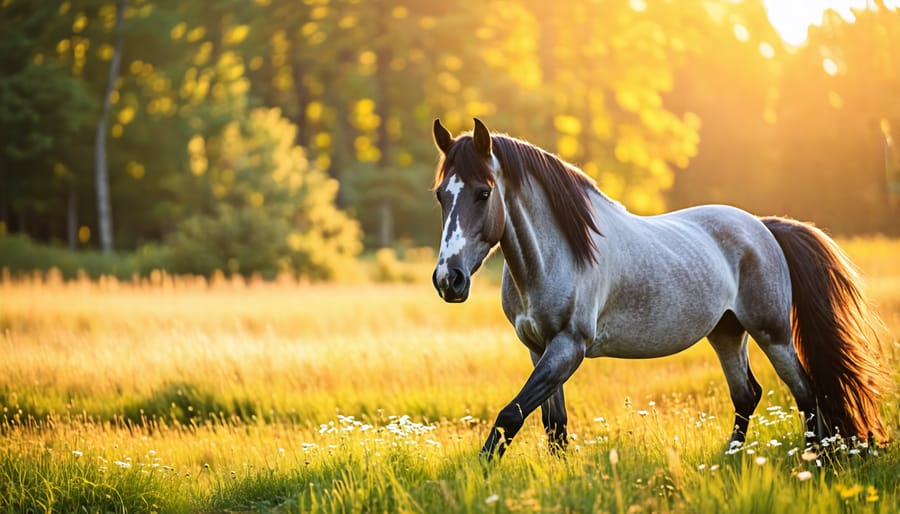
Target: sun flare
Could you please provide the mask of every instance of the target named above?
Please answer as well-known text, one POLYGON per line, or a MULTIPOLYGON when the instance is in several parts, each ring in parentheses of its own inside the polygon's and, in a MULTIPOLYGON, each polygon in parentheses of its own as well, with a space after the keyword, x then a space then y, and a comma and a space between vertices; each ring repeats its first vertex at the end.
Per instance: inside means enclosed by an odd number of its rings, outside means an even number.
MULTIPOLYGON (((784 41, 790 45, 797 46, 802 45, 807 39, 808 28, 812 25, 822 25, 825 11, 832 10, 849 23, 855 21, 854 10, 865 9, 869 3, 865 0, 763 0, 770 21, 784 41)), ((900 0, 885 0, 884 5, 889 9, 897 9, 900 5, 900 0)))

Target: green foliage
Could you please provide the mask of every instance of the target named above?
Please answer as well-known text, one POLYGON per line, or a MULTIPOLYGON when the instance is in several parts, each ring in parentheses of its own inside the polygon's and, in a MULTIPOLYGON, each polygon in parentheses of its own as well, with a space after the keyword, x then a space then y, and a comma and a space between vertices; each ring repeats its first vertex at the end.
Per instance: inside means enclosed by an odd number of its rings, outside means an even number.
POLYGON ((259 272, 265 277, 274 278, 279 271, 278 264, 282 254, 287 248, 285 238, 290 228, 284 220, 272 219, 258 210, 221 205, 216 207, 212 215, 195 215, 180 223, 167 242, 173 254, 173 271, 211 276, 217 269, 232 274, 259 272))
POLYGON ((105 275, 127 280, 135 276, 147 276, 154 270, 171 269, 174 264, 169 249, 153 245, 146 245, 130 253, 119 252, 107 254, 94 250, 76 252, 59 246, 38 244, 24 236, 8 236, 0 236, 0 268, 4 268, 14 275, 25 275, 35 272, 49 272, 55 269, 63 279, 74 279, 82 273, 91 278, 98 278, 105 275))
POLYGON ((368 275, 375 281, 389 283, 398 282, 413 283, 425 281, 432 273, 434 262, 434 253, 429 246, 424 248, 407 249, 402 259, 398 257, 397 252, 390 248, 383 248, 376 251, 372 257, 372 269, 368 275))
POLYGON ((295 128, 282 118, 278 110, 258 109, 251 112, 247 122, 230 122, 221 133, 206 139, 194 137, 189 148, 196 183, 192 186, 208 199, 208 207, 180 223, 169 239, 175 271, 210 275, 216 270, 245 275, 257 272, 270 279, 282 272, 289 272, 313 279, 335 279, 348 272, 361 249, 358 225, 334 206, 337 183, 309 164, 301 148, 294 145, 295 128))

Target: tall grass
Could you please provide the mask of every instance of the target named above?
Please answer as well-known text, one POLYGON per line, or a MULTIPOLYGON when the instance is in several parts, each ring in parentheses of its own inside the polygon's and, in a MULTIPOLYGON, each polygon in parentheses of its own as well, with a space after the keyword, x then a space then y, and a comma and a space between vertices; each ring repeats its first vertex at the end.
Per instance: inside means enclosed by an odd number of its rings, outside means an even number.
MULTIPOLYGON (((790 396, 760 352, 752 350, 752 363, 766 394, 752 421, 747 446, 731 452, 725 447, 733 414, 725 382, 713 352, 703 343, 675 357, 648 361, 600 360, 586 362, 567 385, 572 441, 565 459, 549 455, 538 416, 531 417, 502 462, 485 466, 476 454, 498 409, 514 396, 531 370, 530 360, 500 311, 496 279, 477 278, 469 303, 444 305, 427 284, 338 286, 178 278, 157 274, 141 282, 65 280, 53 275, 0 280, 0 511, 178 512, 228 510, 273 510, 279 512, 510 512, 542 510, 560 512, 892 512, 900 502, 900 459, 895 445, 877 449, 857 440, 833 440, 828 451, 812 454, 802 448, 802 427, 790 396)), ((846 247, 868 278, 868 288, 890 330, 886 338, 896 356, 900 323, 899 241, 847 241, 846 247)), ((889 392, 883 406, 893 438, 897 439, 897 392, 889 392)))

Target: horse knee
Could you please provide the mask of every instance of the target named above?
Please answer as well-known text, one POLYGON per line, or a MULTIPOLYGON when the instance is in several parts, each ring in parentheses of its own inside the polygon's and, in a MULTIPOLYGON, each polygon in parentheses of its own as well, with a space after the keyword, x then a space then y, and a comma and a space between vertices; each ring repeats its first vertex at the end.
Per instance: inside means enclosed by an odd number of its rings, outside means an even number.
POLYGON ((506 436, 510 438, 519 430, 524 423, 526 413, 523 412, 519 405, 515 404, 510 404, 503 408, 499 413, 496 421, 495 426, 501 428, 506 432, 506 436))

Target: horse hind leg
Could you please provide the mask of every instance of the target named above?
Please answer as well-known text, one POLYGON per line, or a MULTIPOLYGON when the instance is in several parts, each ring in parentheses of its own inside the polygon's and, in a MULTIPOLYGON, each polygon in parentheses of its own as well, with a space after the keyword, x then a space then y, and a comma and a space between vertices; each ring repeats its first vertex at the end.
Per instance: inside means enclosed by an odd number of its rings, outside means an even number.
POLYGON ((568 443, 567 424, 567 415, 564 398, 563 387, 559 386, 556 392, 542 404, 542 423, 547 434, 548 438, 549 449, 552 454, 561 455, 565 452, 568 443))
POLYGON ((735 418, 730 443, 733 447, 744 442, 747 434, 750 418, 762 397, 762 389, 752 373, 749 362, 746 332, 735 316, 731 311, 727 311, 707 338, 717 355, 724 372, 735 411, 735 418))
POLYGON ((797 404, 798 410, 804 415, 806 442, 808 446, 816 444, 823 431, 823 425, 817 415, 817 405, 815 393, 809 378, 800 361, 793 344, 790 329, 786 326, 782 329, 773 331, 757 330, 750 329, 750 334, 761 348, 773 366, 780 379, 788 386, 797 404))

